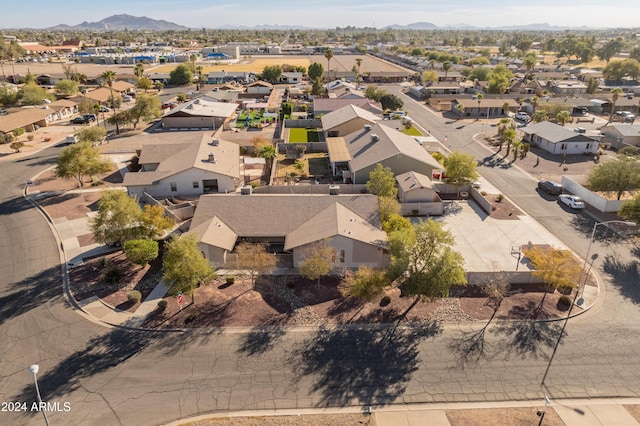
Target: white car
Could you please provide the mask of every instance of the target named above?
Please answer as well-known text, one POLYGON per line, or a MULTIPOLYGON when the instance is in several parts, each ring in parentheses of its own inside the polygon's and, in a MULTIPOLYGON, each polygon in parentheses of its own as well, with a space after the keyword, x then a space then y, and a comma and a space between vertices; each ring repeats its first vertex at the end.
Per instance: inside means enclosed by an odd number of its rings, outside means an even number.
POLYGON ((565 194, 563 195, 559 195, 558 198, 559 201, 573 209, 583 209, 585 208, 585 204, 583 200, 579 197, 572 195, 565 194))
POLYGON ((515 119, 518 120, 522 121, 527 122, 531 121, 531 117, 527 113, 523 112, 517 112, 515 115, 515 119))

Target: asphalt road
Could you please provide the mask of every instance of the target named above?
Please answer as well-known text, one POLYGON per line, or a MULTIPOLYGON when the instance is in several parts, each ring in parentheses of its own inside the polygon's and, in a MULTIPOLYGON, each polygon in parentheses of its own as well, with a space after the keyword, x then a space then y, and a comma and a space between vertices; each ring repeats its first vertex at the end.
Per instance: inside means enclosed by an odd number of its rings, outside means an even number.
MULTIPOLYGON (((103 328, 75 312, 63 296, 57 244, 46 221, 21 195, 23 181, 52 164, 58 148, 51 148, 27 160, 2 161, 0 208, 0 378, 0 401, 27 402, 27 411, 0 412, 0 424, 42 424, 41 414, 30 409, 35 397, 29 364, 40 364, 38 379, 43 400, 60 403, 60 412, 49 412, 50 424, 160 424, 186 416, 215 411, 360 405, 381 405, 439 401, 484 401, 573 397, 640 396, 640 325, 637 258, 623 242, 597 240, 591 252, 601 255, 594 265, 606 280, 606 292, 599 307, 570 321, 543 388, 539 385, 562 324, 522 322, 493 323, 483 331, 480 325, 425 324, 421 329, 261 329, 174 333, 159 333, 103 328), (69 402, 71 410, 64 412, 64 402, 69 402)), ((484 175, 507 195, 554 226, 549 229, 584 256, 588 242, 589 220, 580 232, 576 229, 574 215, 545 208, 538 215, 536 199, 528 195, 536 183, 516 170, 481 170, 484 175)), ((415 105, 405 102, 410 116, 441 138, 446 134, 451 145, 481 157, 487 154, 470 141, 479 125, 456 129, 415 105)))

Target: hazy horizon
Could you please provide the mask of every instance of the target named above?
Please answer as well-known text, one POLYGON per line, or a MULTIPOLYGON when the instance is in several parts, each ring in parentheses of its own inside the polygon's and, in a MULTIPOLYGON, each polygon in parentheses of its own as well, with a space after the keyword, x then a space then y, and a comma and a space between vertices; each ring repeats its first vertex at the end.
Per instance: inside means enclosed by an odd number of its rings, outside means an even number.
POLYGON ((203 5, 201 0, 160 0, 152 1, 134 0, 130 1, 114 0, 107 3, 73 0, 65 1, 62 6, 50 1, 32 0, 26 10, 24 5, 13 2, 4 5, 0 23, 1 29, 32 28, 47 28, 62 24, 73 26, 84 22, 96 22, 113 15, 122 14, 168 21, 191 28, 214 28, 226 26, 239 27, 243 26, 276 25, 303 26, 311 28, 330 28, 351 26, 382 28, 391 25, 405 25, 417 22, 428 22, 441 27, 467 25, 484 28, 490 27, 521 26, 546 23, 552 26, 567 27, 614 28, 640 28, 637 18, 640 14, 640 3, 620 2, 605 4, 601 1, 588 0, 559 2, 548 0, 539 0, 533 4, 507 4, 493 0, 451 0, 446 2, 427 0, 418 4, 405 0, 395 2, 380 0, 351 0, 343 1, 329 0, 316 4, 293 2, 280 0, 252 2, 249 6, 228 0, 221 0, 212 5, 203 5))

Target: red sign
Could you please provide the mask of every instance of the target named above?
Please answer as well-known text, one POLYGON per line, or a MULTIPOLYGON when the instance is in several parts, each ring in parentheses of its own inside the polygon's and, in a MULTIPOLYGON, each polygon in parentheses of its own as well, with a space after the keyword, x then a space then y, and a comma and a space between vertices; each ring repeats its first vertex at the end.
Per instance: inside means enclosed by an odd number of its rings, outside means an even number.
POLYGON ((180 306, 182 302, 182 294, 179 294, 177 297, 177 302, 180 306))

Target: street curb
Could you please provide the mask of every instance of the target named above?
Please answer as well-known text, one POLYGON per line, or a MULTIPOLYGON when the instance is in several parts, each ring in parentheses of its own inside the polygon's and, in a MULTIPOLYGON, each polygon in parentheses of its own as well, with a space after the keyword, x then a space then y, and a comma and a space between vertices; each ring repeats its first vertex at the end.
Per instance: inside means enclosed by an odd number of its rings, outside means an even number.
MULTIPOLYGON (((280 409, 246 410, 231 412, 224 412, 205 414, 184 418, 162 424, 162 426, 179 426, 189 423, 197 422, 209 419, 228 419, 244 417, 263 417, 325 415, 340 414, 363 414, 392 413, 430 411, 450 411, 476 409, 540 408, 546 406, 543 397, 536 399, 509 401, 481 402, 443 402, 408 404, 395 404, 378 407, 374 406, 359 406, 294 409, 280 409)), ((612 397, 614 398, 555 399, 551 400, 550 408, 557 407, 592 405, 635 405, 640 404, 640 398, 628 398, 612 397)))

